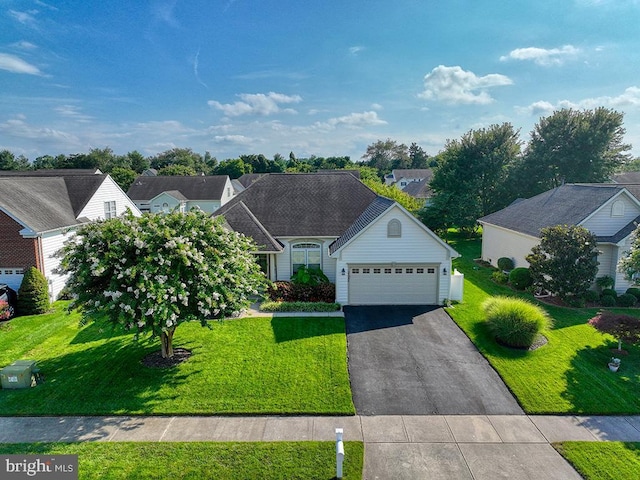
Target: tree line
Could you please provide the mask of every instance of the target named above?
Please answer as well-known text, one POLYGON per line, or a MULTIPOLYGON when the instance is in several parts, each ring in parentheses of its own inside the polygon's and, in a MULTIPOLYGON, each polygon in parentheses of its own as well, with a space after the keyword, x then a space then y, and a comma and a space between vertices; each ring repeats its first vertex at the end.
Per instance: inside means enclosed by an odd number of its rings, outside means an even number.
POLYGON ((109 147, 92 149, 87 153, 38 157, 32 162, 22 155, 17 156, 6 150, 0 152, 0 170, 15 170, 77 168, 97 168, 110 175, 126 191, 137 176, 148 168, 156 169, 159 175, 228 175, 233 179, 249 173, 306 172, 350 169, 359 170, 361 179, 377 192, 400 201, 410 210, 416 212, 419 206, 405 194, 385 190, 382 185, 385 176, 394 169, 417 169, 432 168, 434 173, 430 185, 433 198, 418 214, 422 221, 433 230, 442 231, 452 227, 473 231, 478 218, 503 208, 518 198, 528 198, 564 183, 595 182, 608 181, 613 173, 624 170, 640 170, 640 159, 632 159, 629 153, 631 145, 624 143, 623 113, 602 107, 589 110, 561 109, 538 121, 525 144, 520 138, 520 131, 507 122, 469 131, 459 139, 448 140, 438 155, 430 156, 417 143, 403 144, 389 138, 372 143, 357 162, 346 156, 298 158, 292 151, 286 158, 279 153, 268 159, 264 154, 249 154, 219 161, 207 151, 203 155, 188 148, 174 148, 147 158, 137 151, 117 156, 109 147))

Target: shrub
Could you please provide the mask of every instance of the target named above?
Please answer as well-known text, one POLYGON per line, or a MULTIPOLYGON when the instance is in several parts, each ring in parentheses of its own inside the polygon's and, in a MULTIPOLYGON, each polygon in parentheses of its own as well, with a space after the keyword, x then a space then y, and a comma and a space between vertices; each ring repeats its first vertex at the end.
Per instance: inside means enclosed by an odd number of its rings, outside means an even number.
POLYGON ((627 289, 625 293, 634 295, 638 301, 639 299, 640 301, 640 288, 635 287, 631 287, 627 289))
POLYGON ((602 289, 610 289, 614 286, 615 280, 610 276, 604 275, 606 276, 597 277, 595 281, 596 285, 602 289))
POLYGON ((532 278, 529 269, 523 267, 519 267, 512 270, 509 275, 509 283, 515 288, 519 290, 524 290, 533 284, 532 278))
POLYGON ((616 306, 616 297, 615 297, 611 295, 603 295, 600 300, 600 303, 605 307, 612 307, 616 306))
POLYGON ((599 293, 594 290, 588 290, 585 294, 585 300, 589 302, 595 302, 599 301, 600 297, 599 293))
POLYGON ((602 294, 603 295, 609 295, 615 297, 613 298, 617 298, 618 295, 616 291, 612 289, 610 289, 606 288, 608 289, 603 289, 602 294))
POLYGON ((508 280, 508 275, 506 274, 502 271, 498 270, 499 271, 494 271, 492 274, 492 278, 496 283, 501 284, 506 284, 508 280))
POLYGON ((19 315, 33 315, 45 313, 50 306, 47 281, 45 277, 39 270, 34 267, 30 267, 25 273, 20 287, 18 291, 17 311, 19 315))
POLYGON ((324 274, 320 268, 310 268, 306 266, 301 266, 291 278, 291 282, 295 284, 315 286, 322 283, 329 283, 328 277, 324 274))
POLYGON ((625 293, 617 298, 617 305, 623 307, 631 307, 635 305, 637 301, 636 297, 634 295, 627 293, 625 293))
POLYGON ((497 264, 498 268, 503 271, 511 271, 514 267, 514 261, 510 258, 506 257, 502 257, 498 259, 497 264))
POLYGON ((312 302, 278 302, 268 301, 261 304, 260 309, 267 312, 331 312, 340 310, 340 304, 336 303, 312 302))
POLYGON ((311 285, 297 284, 292 282, 278 281, 269 286, 267 291, 269 299, 273 301, 284 302, 318 302, 333 303, 335 300, 335 285, 331 283, 320 283, 316 285, 311 285))
POLYGON ((576 308, 584 308, 585 306, 585 299, 583 296, 569 295, 571 296, 567 296, 565 300, 567 304, 571 307, 576 308))
POLYGON ((3 300, 0 300, 0 321, 10 319, 13 315, 13 310, 10 306, 7 301, 3 300))
POLYGON ((487 324, 498 342, 514 347, 527 348, 532 345, 537 335, 543 330, 551 326, 551 320, 544 309, 522 299, 497 296, 489 298, 483 302, 482 307, 486 315, 487 324))

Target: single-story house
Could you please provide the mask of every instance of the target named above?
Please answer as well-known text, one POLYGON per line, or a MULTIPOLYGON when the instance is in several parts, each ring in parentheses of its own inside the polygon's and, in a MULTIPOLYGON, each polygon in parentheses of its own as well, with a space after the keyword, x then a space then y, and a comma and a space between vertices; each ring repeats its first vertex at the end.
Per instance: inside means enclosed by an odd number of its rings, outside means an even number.
POLYGON ((596 235, 599 251, 598 260, 600 264, 597 276, 609 276, 615 279, 615 290, 622 293, 631 285, 617 269, 618 260, 629 249, 631 235, 640 221, 640 202, 624 185, 610 184, 566 184, 525 200, 518 200, 507 207, 477 220, 483 226, 482 245, 482 259, 496 266, 500 257, 512 258, 516 267, 529 267, 525 258, 540 241, 540 233, 542 228, 560 225, 576 225, 583 226, 596 235))
POLYGON ((325 173, 308 174, 269 174, 260 178, 218 210, 215 215, 224 217, 228 227, 253 238, 259 248, 257 252, 269 279, 288 281, 300 266, 319 267, 336 287, 336 301, 342 304, 441 304, 451 297, 452 258, 459 256, 456 252, 399 204, 374 192, 352 175, 325 173))
POLYGON ((53 256, 78 226, 96 220, 113 218, 129 210, 139 216, 139 210, 109 175, 93 174, 62 176, 0 176, 0 283, 4 283, 16 290, 20 287, 25 269, 33 266, 42 272, 48 280, 50 299, 55 300, 65 284, 65 277, 54 272, 59 265, 59 259, 53 256))
POLYGON ((177 209, 184 212, 196 207, 207 213, 212 213, 230 200, 235 193, 228 175, 210 176, 153 176, 141 175, 133 183, 127 192, 129 196, 141 212, 164 213, 177 209))

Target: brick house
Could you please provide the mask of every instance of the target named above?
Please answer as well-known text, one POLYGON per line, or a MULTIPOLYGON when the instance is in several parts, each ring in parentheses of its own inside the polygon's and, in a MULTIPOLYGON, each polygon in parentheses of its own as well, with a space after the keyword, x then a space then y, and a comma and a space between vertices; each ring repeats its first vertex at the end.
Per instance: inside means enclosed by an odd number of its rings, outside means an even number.
POLYGON ((123 213, 128 209, 137 215, 141 213, 109 175, 95 174, 84 175, 54 176, 45 175, 39 176, 0 176, 0 282, 8 285, 15 290, 19 288, 25 270, 33 266, 42 272, 48 280, 50 298, 55 300, 64 286, 65 278, 55 272, 60 260, 53 255, 64 243, 78 226, 95 220, 112 218, 123 213))

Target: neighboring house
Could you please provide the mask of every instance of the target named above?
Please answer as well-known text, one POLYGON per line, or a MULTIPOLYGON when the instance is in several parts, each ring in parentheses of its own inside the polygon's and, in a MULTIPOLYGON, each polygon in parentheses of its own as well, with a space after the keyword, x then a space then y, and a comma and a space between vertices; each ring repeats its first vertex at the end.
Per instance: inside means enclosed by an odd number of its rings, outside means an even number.
POLYGON ((429 179, 422 179, 422 180, 411 182, 402 190, 409 195, 417 199, 422 200, 426 203, 428 203, 431 197, 432 193, 429 183, 429 179))
POLYGON ((27 170, 0 170, 0 176, 36 176, 63 177, 83 175, 101 175, 102 173, 98 168, 94 168, 92 169, 49 169, 27 170))
POLYGON ((41 176, 0 176, 0 283, 5 283, 15 290, 19 289, 25 269, 33 266, 42 272, 48 280, 50 298, 55 300, 65 284, 65 278, 55 272, 60 260, 53 255, 78 226, 95 220, 112 218, 130 210, 137 216, 141 213, 109 175, 92 174, 59 177, 41 176))
POLYGON ((430 181, 433 175, 433 170, 429 168, 427 169, 393 169, 390 175, 385 176, 385 183, 388 185, 395 185, 403 191, 411 182, 418 182, 422 180, 430 181))
POLYGON ((311 174, 270 174, 262 177, 220 209, 215 215, 223 216, 228 227, 253 238, 258 246, 261 263, 271 280, 288 280, 302 266, 319 267, 336 286, 336 301, 342 304, 440 304, 451 297, 451 260, 459 255, 399 204, 389 199, 379 196, 352 175, 315 173, 311 174))
POLYGON ((212 213, 233 198, 235 192, 228 175, 212 176, 151 176, 141 175, 136 179, 128 190, 127 194, 142 212, 165 213, 176 209, 184 212, 196 207, 207 213, 212 213))
POLYGON ((528 262, 524 259, 539 242, 541 228, 559 225, 577 225, 585 227, 597 236, 599 269, 597 276, 612 276, 615 280, 615 289, 619 292, 623 292, 631 285, 617 269, 617 264, 623 253, 629 249, 631 235, 640 221, 640 202, 624 185, 608 184, 566 184, 525 200, 520 200, 501 210, 486 216, 478 220, 483 227, 482 248, 482 259, 497 267, 497 258, 504 257, 512 258, 516 267, 528 267, 528 262))

